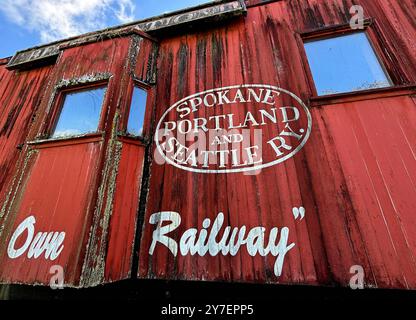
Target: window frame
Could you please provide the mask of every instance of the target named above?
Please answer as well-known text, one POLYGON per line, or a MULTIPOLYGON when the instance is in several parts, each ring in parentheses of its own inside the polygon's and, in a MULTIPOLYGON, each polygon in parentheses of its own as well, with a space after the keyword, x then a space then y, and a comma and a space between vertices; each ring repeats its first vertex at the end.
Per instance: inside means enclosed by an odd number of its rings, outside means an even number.
POLYGON ((119 136, 123 138, 123 139, 136 140, 147 143, 149 139, 149 131, 148 122, 149 112, 148 107, 150 99, 151 90, 152 86, 136 78, 133 78, 129 85, 127 92, 126 106, 124 110, 123 116, 121 118, 120 128, 119 132, 119 136), (146 92, 146 100, 144 108, 145 108, 143 122, 143 130, 141 135, 135 135, 128 133, 128 122, 132 105, 134 90, 135 86, 143 90, 146 92))
POLYGON ((298 32, 298 44, 303 62, 303 66, 312 98, 317 98, 344 95, 357 95, 371 91, 393 88, 399 85, 406 83, 406 79, 399 75, 403 74, 397 66, 395 66, 391 60, 387 58, 393 56, 387 45, 380 45, 386 41, 382 38, 379 29, 374 19, 365 19, 364 22, 363 29, 351 29, 350 24, 345 24, 325 27, 305 32, 298 32), (340 36, 353 34, 356 33, 363 33, 366 35, 370 45, 373 49, 376 57, 380 65, 391 85, 387 87, 350 91, 324 95, 319 95, 316 86, 313 76, 308 57, 306 52, 305 43, 309 41, 317 41, 340 36))
POLYGON ((101 135, 105 132, 106 126, 106 115, 109 107, 107 101, 108 92, 109 86, 109 80, 102 80, 104 81, 99 81, 76 85, 71 86, 63 87, 57 90, 54 101, 53 106, 53 110, 43 131, 44 135, 47 140, 61 140, 74 139, 86 137, 91 136, 101 135), (57 125, 64 106, 66 96, 71 93, 91 90, 92 89, 97 89, 99 88, 105 88, 105 91, 102 103, 99 117, 98 122, 97 130, 94 132, 85 133, 78 135, 69 136, 63 137, 51 137, 57 125))

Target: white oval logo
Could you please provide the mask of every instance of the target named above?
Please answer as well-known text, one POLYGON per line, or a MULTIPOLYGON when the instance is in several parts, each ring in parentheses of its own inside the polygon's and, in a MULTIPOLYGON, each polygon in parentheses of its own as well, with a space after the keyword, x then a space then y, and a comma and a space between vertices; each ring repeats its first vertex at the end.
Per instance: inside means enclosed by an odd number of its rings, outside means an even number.
POLYGON ((245 84, 212 89, 191 95, 175 103, 165 111, 157 125, 155 136, 157 150, 162 156, 165 161, 178 168, 192 172, 207 173, 223 173, 244 172, 262 169, 282 162, 292 157, 303 147, 310 135, 312 120, 308 109, 301 99, 291 92, 275 86, 256 84, 245 84))

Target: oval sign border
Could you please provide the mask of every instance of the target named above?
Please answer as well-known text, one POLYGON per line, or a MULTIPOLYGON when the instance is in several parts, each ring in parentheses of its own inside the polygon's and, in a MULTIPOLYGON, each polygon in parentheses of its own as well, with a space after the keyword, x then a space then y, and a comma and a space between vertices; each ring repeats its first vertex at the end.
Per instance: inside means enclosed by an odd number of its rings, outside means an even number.
POLYGON ((310 135, 312 127, 312 118, 308 108, 307 107, 300 98, 293 93, 285 89, 276 86, 257 84, 246 84, 242 85, 235 85, 212 89, 196 93, 188 96, 175 103, 164 112, 159 121, 156 127, 155 137, 154 139, 158 151, 167 162, 168 163, 180 169, 191 172, 204 173, 228 173, 245 172, 258 170, 273 166, 286 160, 294 156, 306 143, 310 135), (283 157, 271 162, 251 167, 238 168, 234 169, 222 169, 218 170, 208 169, 197 169, 181 165, 178 164, 166 157, 159 143, 159 130, 163 120, 169 112, 183 102, 194 97, 213 92, 230 89, 237 89, 240 88, 263 88, 276 90, 288 94, 302 106, 307 116, 308 122, 306 133, 301 143, 291 152, 283 157))

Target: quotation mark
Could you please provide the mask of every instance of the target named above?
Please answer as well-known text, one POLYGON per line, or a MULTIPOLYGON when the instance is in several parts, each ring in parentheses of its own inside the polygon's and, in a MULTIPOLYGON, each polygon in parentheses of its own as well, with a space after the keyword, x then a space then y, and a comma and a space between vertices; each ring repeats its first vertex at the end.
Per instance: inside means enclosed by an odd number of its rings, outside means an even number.
POLYGON ((295 219, 298 219, 299 216, 301 221, 304 218, 305 214, 305 208, 303 207, 293 207, 292 210, 293 215, 295 219))

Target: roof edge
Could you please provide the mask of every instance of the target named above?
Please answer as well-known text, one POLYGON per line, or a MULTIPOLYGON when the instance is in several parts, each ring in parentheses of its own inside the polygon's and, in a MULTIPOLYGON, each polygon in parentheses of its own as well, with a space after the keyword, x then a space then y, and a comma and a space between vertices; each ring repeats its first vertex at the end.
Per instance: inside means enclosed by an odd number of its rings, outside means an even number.
POLYGON ((203 21, 212 18, 216 18, 239 15, 246 12, 245 0, 215 0, 210 2, 160 15, 147 18, 120 25, 102 29, 40 45, 17 51, 7 65, 7 69, 17 69, 23 66, 29 66, 36 65, 37 62, 45 60, 54 61, 53 57, 56 57, 59 53, 61 48, 77 45, 87 42, 93 42, 90 40, 96 38, 110 37, 116 34, 126 35, 131 33, 135 29, 141 32, 149 33, 153 34, 159 31, 203 21))

